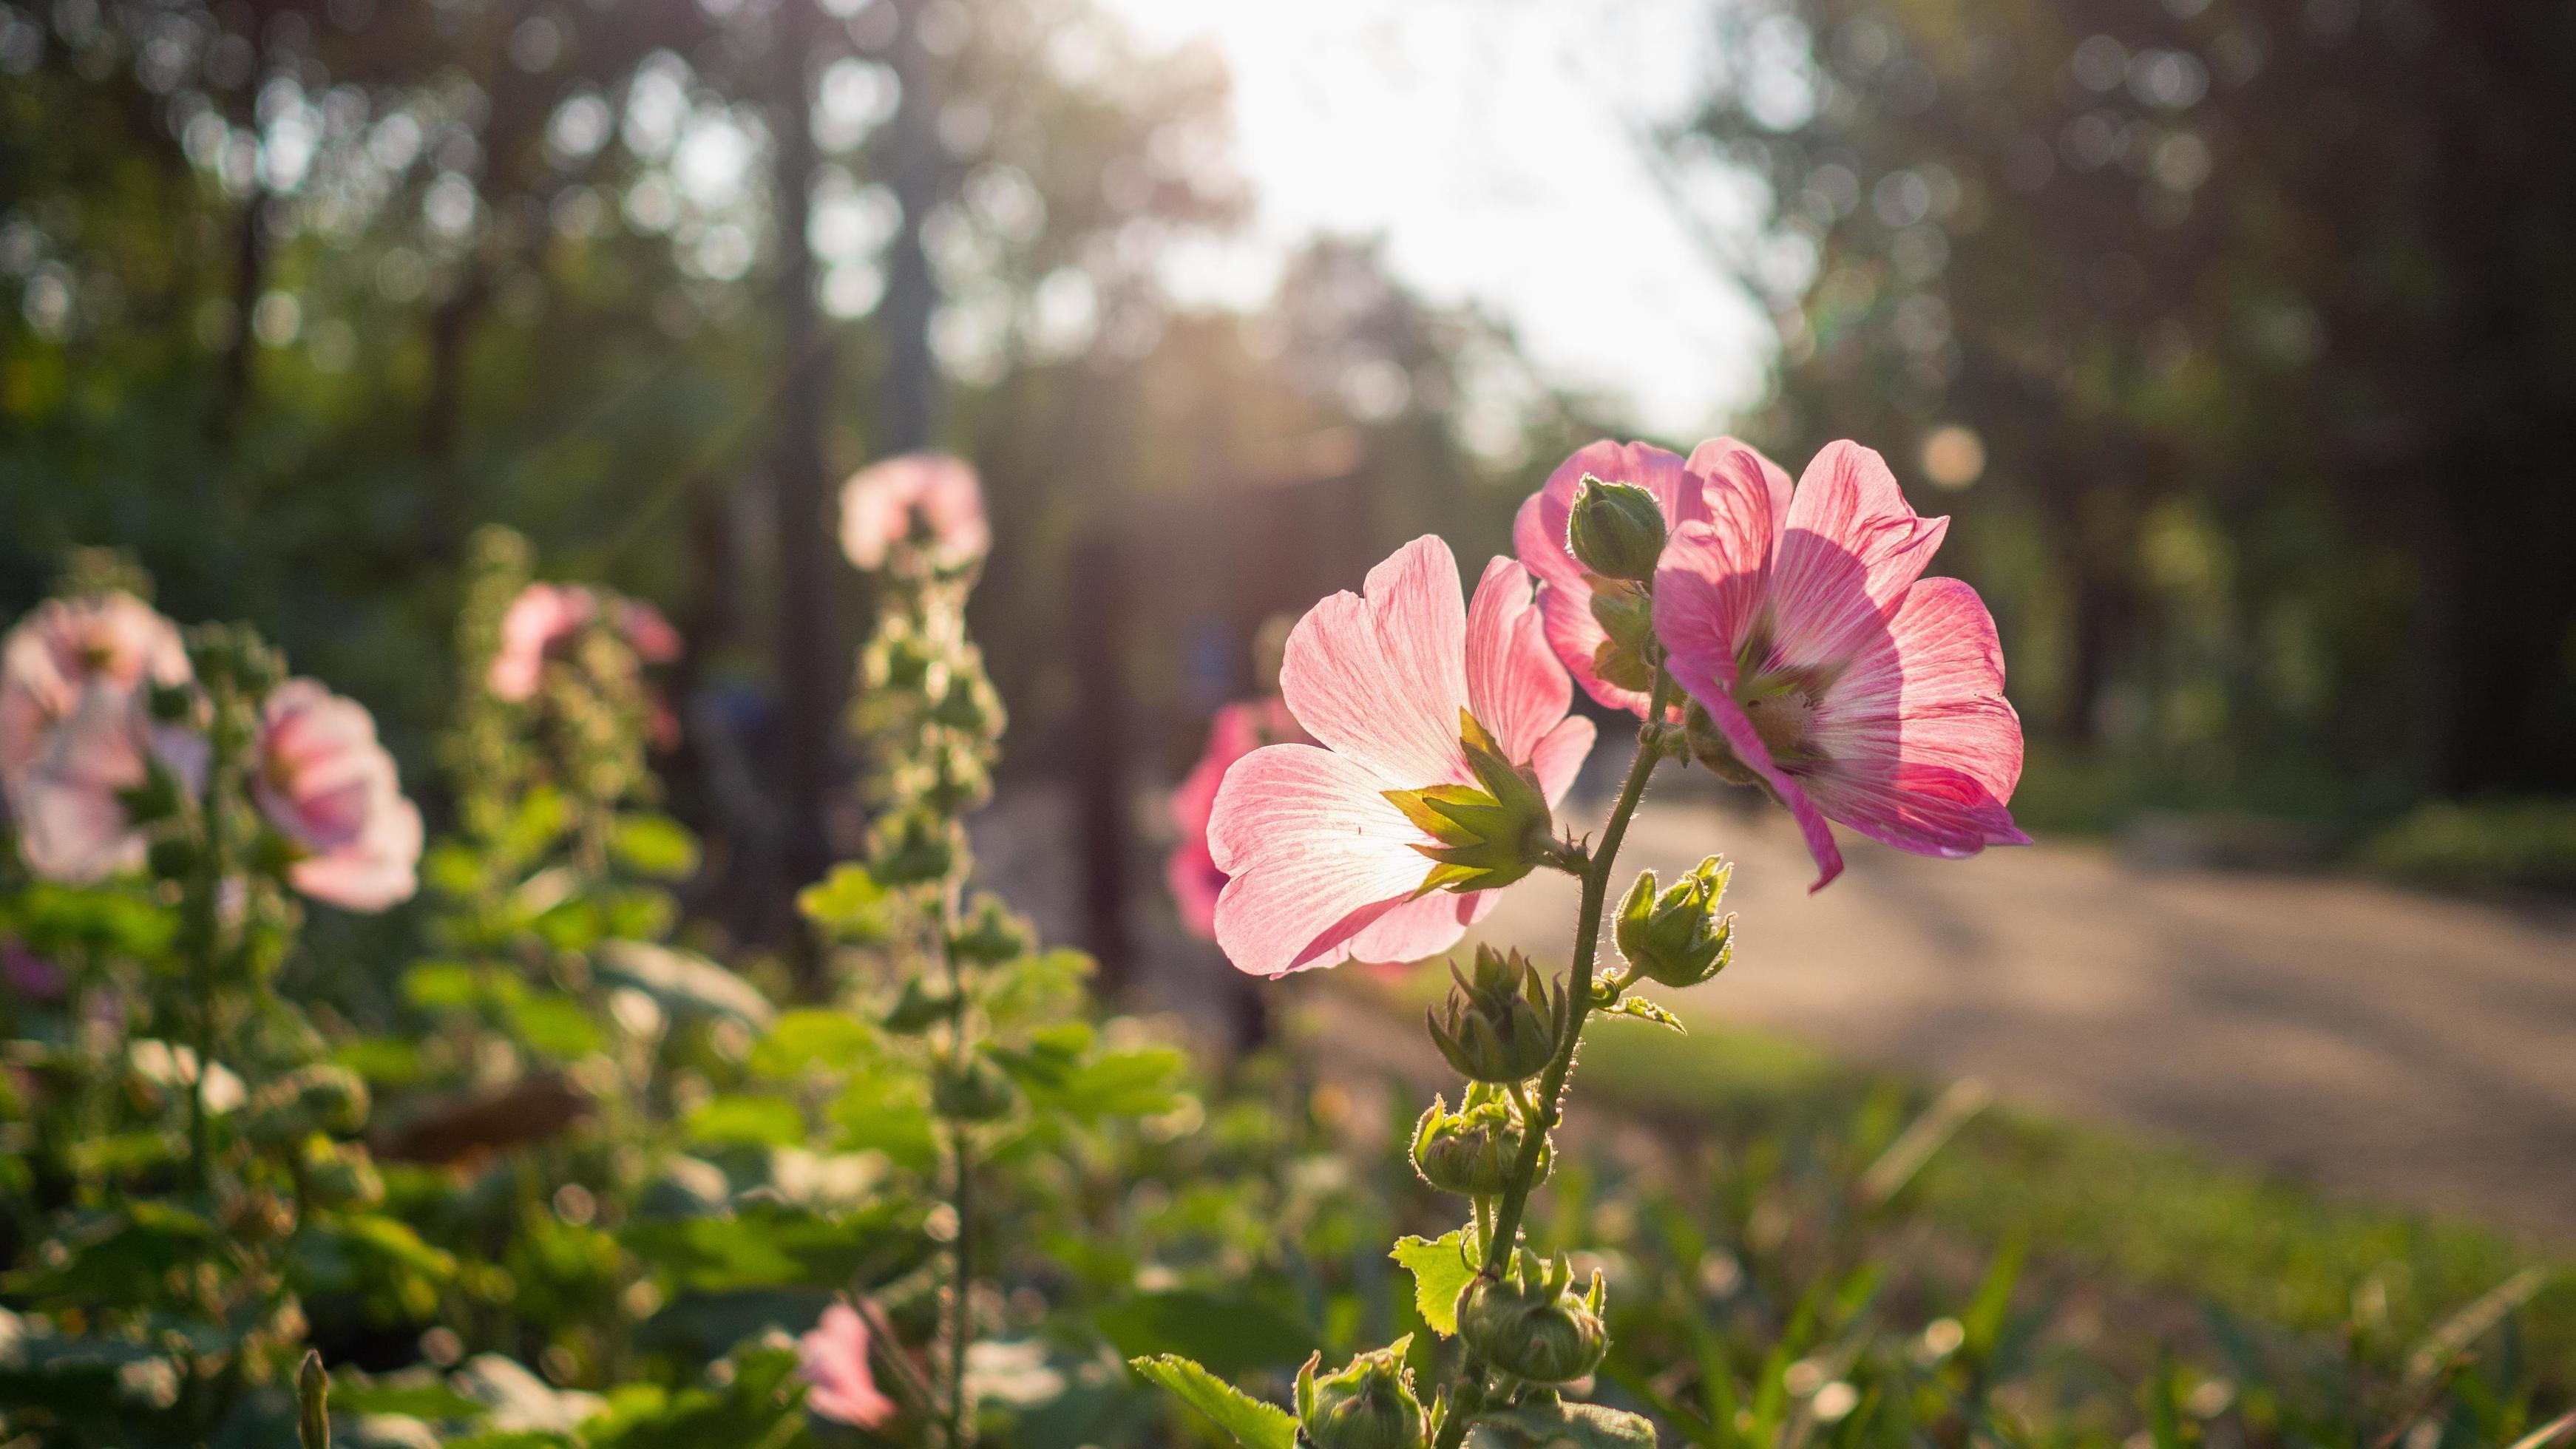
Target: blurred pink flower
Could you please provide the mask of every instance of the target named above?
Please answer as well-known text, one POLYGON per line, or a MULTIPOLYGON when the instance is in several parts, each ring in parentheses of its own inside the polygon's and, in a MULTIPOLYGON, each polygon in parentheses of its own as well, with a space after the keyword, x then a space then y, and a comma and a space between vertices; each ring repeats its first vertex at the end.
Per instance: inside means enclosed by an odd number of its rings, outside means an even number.
POLYGON ((979 559, 990 549, 990 533, 975 472, 963 461, 944 454, 915 453, 889 458, 863 469, 847 480, 842 493, 841 537, 846 554, 859 569, 882 568, 894 546, 912 536, 916 516, 928 533, 925 555, 937 567, 959 567, 979 559))
POLYGON ((870 1336, 863 1319, 848 1303, 835 1303, 825 1308, 815 1328, 800 1336, 798 1377, 809 1385, 805 1407, 816 1416, 861 1428, 878 1428, 893 1420, 899 1407, 876 1388, 869 1360, 870 1336))
POLYGON ((1785 512, 1791 491, 1787 473, 1757 452, 1726 437, 1702 443, 1687 459, 1648 444, 1596 441, 1572 454, 1520 508, 1513 528, 1517 558, 1541 581, 1540 599, 1548 642, 1573 676, 1602 705, 1643 715, 1649 691, 1604 679, 1598 669, 1608 634, 1593 610, 1597 582, 1567 549, 1570 508, 1585 475, 1644 487, 1655 495, 1670 529, 1712 517, 1709 496, 1724 469, 1745 469, 1744 481, 1760 480, 1785 512))
POLYGON ((0 941, 0 983, 5 983, 10 992, 24 999, 51 1000, 61 996, 67 983, 65 973, 52 961, 35 953, 17 939, 0 941))
POLYGON ((1398 550, 1369 573, 1364 596, 1343 592, 1318 602, 1290 634, 1281 671, 1282 695, 1293 716, 1322 746, 1280 743, 1255 750, 1228 769, 1214 804, 1207 837, 1215 865, 1230 876, 1213 912, 1216 940, 1239 970, 1270 977, 1342 961, 1403 962, 1445 950, 1494 904, 1492 891, 1417 895, 1431 864, 1414 847, 1435 844, 1384 793, 1475 782, 1460 741, 1462 708, 1473 714, 1514 764, 1531 770, 1551 806, 1562 798, 1594 741, 1591 721, 1569 716, 1571 682, 1545 643, 1527 572, 1507 558, 1488 563, 1469 608, 1462 605, 1456 561, 1444 541, 1427 535, 1398 550))
POLYGON ((1879 453, 1837 441, 1812 460, 1785 509, 1748 452, 1711 472, 1710 519, 1684 523, 1668 546, 1654 584, 1654 621, 1675 680, 1707 711, 1737 762, 1792 810, 1820 867, 1819 890, 1844 868, 1827 817, 1892 846, 1922 854, 1964 858, 1988 845, 2029 843, 2005 808, 2022 770, 2023 743, 2017 714, 2003 696, 2004 665, 1993 621, 1974 589, 1955 578, 1919 578, 1946 532, 1947 520, 1916 516, 1879 453))
POLYGON ((75 709, 43 731, 38 754, 13 778, 9 794, 20 829, 21 849, 31 870, 45 879, 84 885, 142 866, 149 845, 143 833, 133 827, 122 793, 146 784, 154 757, 177 774, 190 792, 201 787, 206 757, 204 740, 190 731, 151 724, 141 692, 101 671, 82 684, 75 709))
POLYGON ((290 883, 307 896, 350 910, 379 911, 410 897, 416 888, 416 868, 423 836, 420 814, 400 790, 394 762, 381 745, 369 711, 312 680, 298 678, 283 682, 265 701, 251 794, 265 818, 301 851, 287 872, 290 883))
MULTIPOLYGON (((533 697, 542 683, 544 663, 582 630, 601 620, 603 613, 600 595, 588 587, 539 581, 527 584, 505 612, 500 629, 500 643, 486 681, 493 695, 508 702, 523 702, 533 697)), ((679 658, 683 645, 679 633, 655 606, 640 600, 613 595, 606 613, 610 624, 645 664, 667 663, 679 658)))
POLYGON ((1212 716, 1205 752, 1172 794, 1171 817, 1178 839, 1166 862, 1166 880, 1186 929, 1203 938, 1214 939, 1215 904, 1228 876, 1216 867, 1208 842, 1208 828, 1221 782, 1234 762, 1266 744, 1313 742, 1279 698, 1267 697, 1224 705, 1212 716))
POLYGON ((0 647, 0 780, 11 784, 44 753, 48 734, 81 707, 88 684, 104 684, 112 695, 133 696, 146 682, 176 686, 191 678, 187 655, 176 626, 137 597, 120 591, 46 601, 12 629, 0 647))

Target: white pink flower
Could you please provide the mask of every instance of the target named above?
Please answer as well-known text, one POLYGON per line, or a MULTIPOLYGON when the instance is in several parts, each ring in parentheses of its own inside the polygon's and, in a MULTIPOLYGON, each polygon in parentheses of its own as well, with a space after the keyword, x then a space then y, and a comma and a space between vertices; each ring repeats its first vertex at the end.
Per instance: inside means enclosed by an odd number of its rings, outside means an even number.
POLYGON ((798 1377, 808 1385, 805 1408, 815 1416, 860 1428, 878 1428, 892 1421, 899 1407, 877 1388, 869 1360, 870 1336, 863 1317, 846 1302, 826 1306, 815 1328, 800 1336, 798 1377))
POLYGON ((1577 451, 1553 471, 1541 489, 1524 502, 1515 519, 1514 545, 1519 561, 1541 580, 1540 600, 1548 641, 1575 679, 1601 704, 1643 715, 1652 678, 1641 675, 1642 666, 1619 658, 1600 615, 1625 603, 1635 608, 1641 628, 1646 622, 1644 592, 1631 585, 1595 579, 1569 551, 1567 539, 1569 513, 1585 475, 1646 488, 1655 496, 1670 530, 1713 517, 1709 496, 1721 474, 1736 473, 1729 486, 1761 486, 1787 511, 1791 480, 1782 468, 1729 437, 1702 443, 1687 459, 1648 444, 1598 441, 1577 451))
POLYGON ((980 559, 990 549, 991 537, 976 476, 969 464, 949 455, 923 452, 895 456, 862 469, 847 481, 841 495, 841 538, 847 556, 859 569, 874 570, 883 567, 896 545, 914 539, 929 563, 942 568, 960 567, 980 559))
POLYGON ((115 695, 133 696, 147 683, 178 686, 191 678, 187 655, 176 625, 141 600, 121 591, 47 600, 10 631, 0 650, 0 780, 12 783, 44 752, 49 734, 82 706, 87 687, 95 681, 115 695))
POLYGON ((133 822, 123 794, 146 784, 155 759, 175 773, 186 790, 201 788, 207 755, 204 739, 191 731, 152 724, 141 692, 100 673, 82 685, 77 707, 42 733, 39 752, 12 780, 9 795, 19 825, 21 850, 31 870, 42 878, 85 885, 141 867, 150 843, 133 822))
POLYGON ((1907 851, 1960 858, 1990 845, 2028 843, 2006 809, 2023 763, 2018 717, 2003 695, 2004 665, 1993 621, 1974 589, 1957 579, 1920 577, 1946 531, 1947 521, 1916 516, 1880 454, 1839 441, 1816 456, 1789 497, 1749 449, 1706 459, 1715 443, 1695 451, 1690 472, 1706 478, 1703 515, 1681 520, 1654 579, 1653 620, 1674 680, 1705 710, 1735 762, 1767 786, 1794 814, 1820 867, 1819 889, 1844 868, 1826 819, 1907 851))
POLYGON ((423 834, 419 811, 401 792, 394 762, 379 740, 369 711, 312 680, 298 678, 283 682, 264 702, 251 795, 262 813, 299 851, 286 873, 294 888, 318 900, 352 910, 380 911, 413 895, 423 834))
POLYGON ((1594 741, 1591 721, 1568 717, 1572 683, 1546 644, 1527 572, 1507 558, 1489 562, 1469 607, 1462 602, 1455 557, 1439 538, 1425 535, 1372 569, 1363 595, 1344 592, 1319 602, 1289 638, 1281 671, 1281 693, 1295 720, 1322 745, 1276 744, 1253 751, 1226 771, 1207 834, 1214 865, 1229 876, 1214 910, 1215 938, 1239 970, 1270 977, 1346 960, 1398 963, 1427 957, 1455 943, 1494 903, 1493 891, 1421 893, 1434 841, 1386 793, 1476 782, 1461 740, 1461 710, 1470 713, 1513 765, 1533 774, 1550 806, 1561 799, 1594 741))
POLYGON ((500 644, 487 673, 487 686, 497 698, 514 703, 532 699, 542 684, 544 666, 582 630, 605 618, 645 664, 669 663, 680 656, 682 639, 664 615, 648 602, 614 595, 604 610, 600 594, 587 587, 538 581, 525 586, 505 612, 500 627, 500 644))

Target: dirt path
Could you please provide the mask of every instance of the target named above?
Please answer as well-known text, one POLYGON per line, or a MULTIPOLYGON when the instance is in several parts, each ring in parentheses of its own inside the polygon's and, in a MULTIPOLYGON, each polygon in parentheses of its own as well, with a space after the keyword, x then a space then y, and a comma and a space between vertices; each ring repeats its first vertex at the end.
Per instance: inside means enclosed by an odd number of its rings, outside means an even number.
MULTIPOLYGON (((1780 811, 1750 812, 1683 792, 1640 811, 1622 861, 1672 874, 1714 850, 1739 861, 1729 905, 1741 915, 1736 966, 1683 1001, 1683 1009, 1787 1031, 1843 1056, 1898 1062, 1941 1077, 1979 1076, 2009 1100, 2191 1140, 2241 1162, 2384 1201, 2468 1215, 2563 1244, 2576 1242, 2576 912, 2522 913, 2349 880, 2138 867, 2107 848, 2062 843, 1993 852, 1968 863, 1917 859, 1846 836, 1849 873, 1819 896, 1805 894, 1814 872, 1780 811)), ((1478 933, 1563 957, 1575 903, 1571 883, 1559 877, 1516 885, 1478 933)))

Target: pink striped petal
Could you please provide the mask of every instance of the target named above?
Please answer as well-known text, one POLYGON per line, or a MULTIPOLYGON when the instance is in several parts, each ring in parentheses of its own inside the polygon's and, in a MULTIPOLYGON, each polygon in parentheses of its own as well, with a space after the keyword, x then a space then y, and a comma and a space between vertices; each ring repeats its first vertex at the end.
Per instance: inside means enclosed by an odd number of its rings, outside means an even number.
POLYGON ((1571 504, 1585 475, 1643 486, 1655 494, 1670 527, 1709 516, 1696 479, 1680 456, 1644 443, 1619 444, 1604 440, 1583 447, 1555 469, 1542 489, 1524 502, 1515 519, 1514 546, 1518 559, 1546 585, 1541 603, 1548 642, 1576 681, 1601 705, 1643 713, 1647 696, 1603 681, 1593 672, 1592 660, 1605 635, 1590 613, 1591 589, 1585 571, 1567 550, 1566 537, 1571 504))
POLYGON ((1947 518, 1924 519, 1915 514, 1880 454, 1846 441, 1831 444, 1810 463, 1794 494, 1769 585, 1777 622, 1771 658, 1778 668, 1801 669, 1835 665, 1855 655, 1884 624, 1929 561, 1947 530, 1947 518))
POLYGON ((1561 802, 1596 742, 1596 727, 1590 719, 1575 714, 1562 720, 1540 740, 1529 761, 1530 768, 1540 782, 1544 797, 1552 808, 1561 802))
POLYGON ((1527 570, 1511 559, 1496 557, 1488 563, 1468 611, 1465 663, 1468 707, 1513 761, 1528 761, 1544 735, 1566 717, 1573 693, 1569 675, 1548 646, 1527 570))
POLYGON ((1232 766, 1220 788, 1207 835, 1212 860, 1230 877, 1214 909, 1215 938, 1230 960, 1247 973, 1271 977, 1347 959, 1356 938, 1412 896, 1431 866, 1412 846, 1432 842, 1381 794, 1388 786, 1361 762, 1340 753, 1305 745, 1273 745, 1254 752, 1232 766))
POLYGON ((1367 767, 1385 783, 1376 788, 1416 788, 1468 779, 1459 741, 1458 710, 1468 702, 1465 656, 1466 621, 1454 556, 1440 537, 1425 534, 1370 570, 1363 595, 1343 591, 1321 601, 1294 627, 1280 669, 1282 694, 1299 723, 1320 742, 1367 767))
POLYGON ((1470 926, 1490 912, 1500 900, 1500 891, 1456 893, 1440 891, 1394 906, 1353 937, 1343 949, 1348 959, 1367 964, 1404 964, 1423 960, 1454 947, 1470 926))
POLYGON ((2028 845, 2030 838, 2014 824, 2006 807, 1982 783, 1961 769, 1907 759, 1888 764, 1832 762, 1802 776, 1810 796, 1833 818, 1878 841, 1913 853, 1951 858, 1972 856, 1989 845, 2028 845))
POLYGON ((2024 744, 2017 714, 2004 696, 2004 663, 1993 620, 1972 586, 1951 577, 1920 580, 1909 590, 1883 634, 1828 687, 1810 729, 1817 753, 1834 760, 1883 758, 1946 766, 1974 777, 1997 801, 2008 801, 2019 779, 2024 744))

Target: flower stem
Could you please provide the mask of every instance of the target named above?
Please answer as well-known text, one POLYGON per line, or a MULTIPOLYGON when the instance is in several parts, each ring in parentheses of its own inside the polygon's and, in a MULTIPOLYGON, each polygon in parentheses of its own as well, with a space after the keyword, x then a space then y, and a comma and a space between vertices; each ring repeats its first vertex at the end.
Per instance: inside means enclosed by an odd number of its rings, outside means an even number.
MULTIPOLYGON (((972 1334, 971 1314, 973 1205, 973 1181, 968 1122, 953 1118, 948 1122, 953 1172, 951 1202, 955 1216, 951 1272, 953 1288, 948 1341, 949 1356, 944 1438, 951 1449, 962 1449, 974 1440, 966 1387, 966 1361, 972 1334)), ((969 1014, 962 969, 949 943, 958 923, 957 888, 953 883, 943 891, 939 930, 940 949, 949 996, 951 1070, 965 1072, 971 1054, 968 1038, 969 1014)))
MULTIPOLYGON (((1583 876, 1580 911, 1568 979, 1567 1004, 1555 1052, 1540 1074, 1534 1099, 1514 1095, 1525 1106, 1525 1121, 1519 1153, 1497 1206, 1492 1229, 1485 1237, 1481 1276, 1500 1278, 1518 1244, 1520 1229, 1539 1163, 1553 1128, 1562 1120, 1562 1100, 1584 1026, 1596 1003, 1593 975, 1609 881, 1625 833, 1651 775, 1661 759, 1661 726, 1668 707, 1669 678, 1659 668, 1645 719, 1639 730, 1637 754, 1583 876)), ((1435 1449, 1458 1449, 1486 1392, 1486 1367, 1471 1348, 1463 1352, 1435 1449)))

